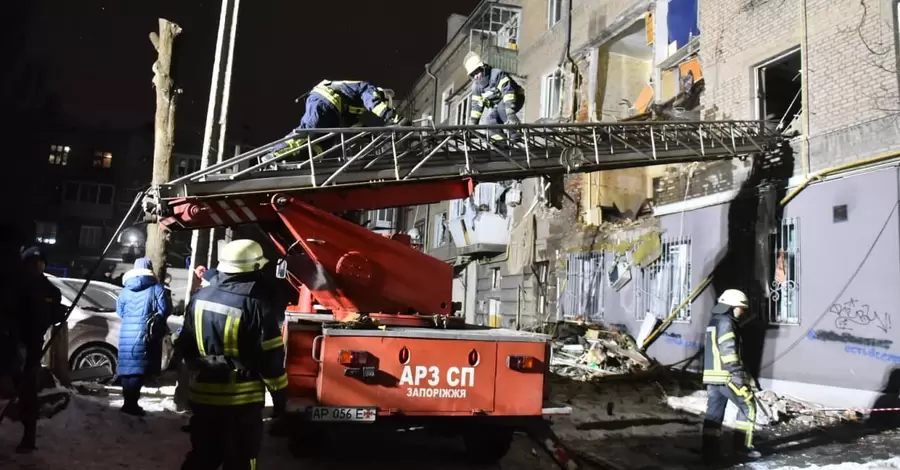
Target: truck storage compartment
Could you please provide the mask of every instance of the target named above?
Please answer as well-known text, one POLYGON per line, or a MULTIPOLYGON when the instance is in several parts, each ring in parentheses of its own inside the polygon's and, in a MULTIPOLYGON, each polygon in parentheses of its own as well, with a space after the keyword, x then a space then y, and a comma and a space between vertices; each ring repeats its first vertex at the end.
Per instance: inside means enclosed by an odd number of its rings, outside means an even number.
POLYGON ((318 385, 319 402, 326 406, 359 407, 378 407, 381 414, 500 415, 540 415, 542 406, 543 374, 546 362, 545 355, 547 336, 499 329, 477 329, 389 328, 385 330, 357 330, 325 327, 318 356, 322 364, 318 385))

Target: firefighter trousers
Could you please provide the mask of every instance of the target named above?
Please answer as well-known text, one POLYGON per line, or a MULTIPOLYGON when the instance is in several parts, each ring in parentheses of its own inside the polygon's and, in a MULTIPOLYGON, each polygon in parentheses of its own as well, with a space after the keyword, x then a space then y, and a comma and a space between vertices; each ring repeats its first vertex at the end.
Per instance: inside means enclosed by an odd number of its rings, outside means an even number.
POLYGON ((738 408, 739 414, 734 424, 736 432, 735 437, 735 443, 745 450, 753 449, 753 435, 756 418, 756 404, 753 394, 747 386, 738 387, 730 382, 724 385, 707 385, 708 397, 706 414, 703 425, 704 448, 709 444, 711 439, 717 439, 721 434, 721 429, 728 401, 732 401, 738 408))
POLYGON ((220 466, 224 470, 255 470, 263 436, 263 403, 234 406, 214 406, 191 403, 192 416, 190 422, 191 448, 180 470, 217 470, 220 466))

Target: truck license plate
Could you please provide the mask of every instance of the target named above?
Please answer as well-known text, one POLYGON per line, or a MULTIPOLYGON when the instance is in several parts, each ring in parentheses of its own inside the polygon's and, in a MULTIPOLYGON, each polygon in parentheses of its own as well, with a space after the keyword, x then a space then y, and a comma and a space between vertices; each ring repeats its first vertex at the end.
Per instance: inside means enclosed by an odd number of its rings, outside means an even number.
POLYGON ((335 407, 315 406, 310 408, 310 420, 322 422, 374 422, 378 411, 374 408, 354 407, 335 407))

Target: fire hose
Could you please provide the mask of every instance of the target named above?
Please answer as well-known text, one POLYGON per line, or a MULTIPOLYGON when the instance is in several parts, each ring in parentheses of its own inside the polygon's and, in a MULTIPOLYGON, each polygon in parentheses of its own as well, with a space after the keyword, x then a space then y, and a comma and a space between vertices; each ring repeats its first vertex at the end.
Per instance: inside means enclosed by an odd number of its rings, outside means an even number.
MULTIPOLYGON (((127 222, 131 219, 135 211, 139 206, 147 191, 137 194, 130 208, 111 237, 80 289, 72 300, 61 322, 51 330, 50 338, 43 347, 41 353, 40 358, 45 355, 51 346, 58 332, 63 328, 67 328, 67 321, 69 317, 91 281, 91 279, 101 266, 113 244, 115 243, 127 222)), ((0 413, 0 423, 1 425, 11 407, 17 400, 25 385, 24 383, 16 387, 13 397, 6 404, 0 413)), ((37 367, 41 367, 39 362, 37 367)))

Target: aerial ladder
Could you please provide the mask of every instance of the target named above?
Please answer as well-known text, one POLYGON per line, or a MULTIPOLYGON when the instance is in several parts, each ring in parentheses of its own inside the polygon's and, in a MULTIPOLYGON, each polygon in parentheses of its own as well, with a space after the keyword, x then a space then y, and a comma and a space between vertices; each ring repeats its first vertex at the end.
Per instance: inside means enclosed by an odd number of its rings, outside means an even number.
MULTIPOLYGON (((282 257, 283 277, 300 293, 298 304, 289 308, 284 327, 290 390, 302 415, 310 421, 393 421, 404 423, 440 419, 463 436, 468 452, 481 460, 497 460, 508 450, 512 430, 531 419, 567 411, 545 407, 542 395, 523 391, 544 390, 549 353, 549 337, 540 334, 467 325, 454 311, 452 299, 453 267, 410 246, 410 237, 400 234, 387 238, 338 215, 343 212, 419 205, 470 197, 476 184, 647 166, 732 159, 775 151, 782 138, 760 121, 665 121, 657 122, 613 122, 500 126, 427 126, 317 129, 290 136, 150 189, 142 202, 145 217, 174 231, 256 224, 270 239, 282 257), (490 129, 515 130, 521 137, 514 146, 497 146, 486 135, 490 129), (289 153, 267 161, 260 159, 279 144, 298 137, 306 140, 289 153), (326 142, 333 145, 317 154, 312 146, 326 142), (322 306, 329 314, 313 312, 313 301, 322 306)), ((565 468, 573 468, 552 436, 536 436, 565 468)), ((306 432, 300 440, 313 438, 306 432)))

